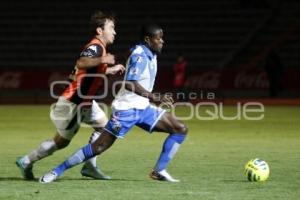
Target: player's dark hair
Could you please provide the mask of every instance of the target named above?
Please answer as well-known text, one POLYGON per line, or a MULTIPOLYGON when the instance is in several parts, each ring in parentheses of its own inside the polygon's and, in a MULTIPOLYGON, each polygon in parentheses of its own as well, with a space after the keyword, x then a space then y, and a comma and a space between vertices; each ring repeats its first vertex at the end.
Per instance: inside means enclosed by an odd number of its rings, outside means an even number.
POLYGON ((99 27, 103 29, 104 29, 105 22, 108 20, 115 22, 115 17, 113 13, 105 13, 101 11, 97 11, 91 16, 90 23, 90 31, 92 35, 93 35, 97 34, 96 29, 99 27))
POLYGON ((143 41, 144 41, 144 39, 146 36, 151 37, 153 37, 157 32, 157 30, 162 30, 162 29, 159 25, 155 24, 146 24, 148 25, 144 25, 141 29, 140 34, 140 40, 143 41))

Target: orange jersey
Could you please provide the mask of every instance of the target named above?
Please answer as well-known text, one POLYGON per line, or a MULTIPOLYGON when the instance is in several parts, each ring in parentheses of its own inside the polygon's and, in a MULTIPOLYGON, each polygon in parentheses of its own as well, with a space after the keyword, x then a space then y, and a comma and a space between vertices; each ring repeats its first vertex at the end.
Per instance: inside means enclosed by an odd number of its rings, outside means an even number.
MULTIPOLYGON (((107 68, 107 64, 101 64, 98 66, 86 69, 79 69, 75 68, 69 77, 70 83, 64 91, 62 95, 63 96, 70 101, 76 104, 79 104, 83 102, 89 102, 94 99, 97 92, 103 84, 103 76, 96 76, 100 74, 104 74, 107 68)), ((81 56, 96 57, 100 57, 105 55, 106 53, 105 47, 99 39, 94 38, 87 44, 81 54, 81 56)))

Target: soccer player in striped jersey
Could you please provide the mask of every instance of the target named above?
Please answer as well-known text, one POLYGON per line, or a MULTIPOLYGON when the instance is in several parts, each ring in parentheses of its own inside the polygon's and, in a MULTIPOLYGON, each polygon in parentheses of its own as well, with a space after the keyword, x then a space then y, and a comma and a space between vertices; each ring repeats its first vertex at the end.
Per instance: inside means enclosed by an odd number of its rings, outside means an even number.
MULTIPOLYGON (((104 74, 112 74, 123 73, 125 67, 120 64, 115 64, 115 60, 114 55, 106 52, 106 47, 114 42, 115 36, 115 21, 114 16, 98 11, 92 15, 90 23, 93 36, 92 40, 85 46, 78 59, 75 68, 69 78, 69 83, 58 100, 51 108, 50 117, 56 128, 57 132, 53 138, 43 141, 38 147, 28 154, 17 159, 16 163, 25 179, 35 179, 32 171, 34 163, 52 154, 57 150, 65 148, 69 144, 73 137, 78 131, 80 127, 80 123, 84 122, 92 126, 95 130, 92 134, 89 141, 91 143, 95 141, 100 135, 99 129, 105 126, 108 120, 103 111, 99 106, 94 99, 97 92, 102 89, 103 85, 104 74)), ((81 171, 81 175, 97 179, 110 179, 110 177, 104 174, 96 164, 96 157, 92 157, 86 161, 81 171)))
POLYGON ((79 150, 62 163, 40 178, 40 183, 49 183, 55 180, 62 175, 64 171, 96 155, 100 154, 109 148, 117 138, 123 138, 134 125, 138 126, 150 133, 154 131, 167 133, 168 135, 163 145, 161 153, 150 175, 151 179, 172 182, 179 182, 179 180, 173 178, 166 170, 170 162, 185 139, 188 132, 185 125, 168 112, 156 106, 150 105, 150 101, 157 103, 162 103, 171 106, 174 100, 169 96, 157 96, 152 93, 157 70, 157 55, 161 52, 163 45, 163 31, 158 25, 146 25, 141 32, 141 43, 135 46, 131 50, 131 54, 127 60, 126 71, 122 87, 112 103, 112 108, 113 112, 111 117, 105 127, 105 130, 95 142, 87 145, 79 150))

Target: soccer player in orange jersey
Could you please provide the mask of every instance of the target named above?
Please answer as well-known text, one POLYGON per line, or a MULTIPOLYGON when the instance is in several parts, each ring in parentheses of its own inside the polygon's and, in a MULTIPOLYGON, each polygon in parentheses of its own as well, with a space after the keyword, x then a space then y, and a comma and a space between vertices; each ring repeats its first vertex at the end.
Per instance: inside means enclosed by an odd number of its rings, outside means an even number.
MULTIPOLYGON (((93 33, 93 37, 89 43, 85 46, 78 59, 75 68, 69 78, 69 84, 63 92, 56 103, 51 108, 50 116, 56 128, 57 132, 53 138, 44 141, 35 149, 30 153, 17 159, 16 163, 25 179, 34 179, 32 169, 35 162, 44 158, 52 154, 57 150, 65 148, 69 144, 73 137, 78 131, 80 127, 80 123, 84 122, 92 126, 96 130, 92 134, 89 141, 91 143, 97 139, 100 135, 98 128, 104 127, 108 120, 106 116, 94 99, 95 95, 103 86, 104 74, 110 74, 123 73, 125 67, 120 64, 115 64, 115 60, 114 55, 106 52, 106 47, 113 43, 116 35, 115 26, 115 21, 114 16, 98 11, 92 15, 90 23, 93 33), (108 65, 114 65, 109 68, 108 65)), ((110 179, 110 177, 104 174, 96 164, 96 156, 86 161, 81 171, 81 175, 97 179, 110 179)))

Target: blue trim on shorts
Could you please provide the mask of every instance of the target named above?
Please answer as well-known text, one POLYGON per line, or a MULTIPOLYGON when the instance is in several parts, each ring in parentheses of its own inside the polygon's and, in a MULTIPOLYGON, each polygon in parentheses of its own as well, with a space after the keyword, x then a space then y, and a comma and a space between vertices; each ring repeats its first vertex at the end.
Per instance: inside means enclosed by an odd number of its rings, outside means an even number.
POLYGON ((153 124, 150 129, 150 133, 151 131, 152 133, 153 129, 158 122, 164 114, 165 114, 166 110, 162 110, 162 111, 156 120, 153 124))
POLYGON ((153 129, 159 120, 165 112, 163 109, 153 106, 150 105, 144 109, 135 109, 135 108, 127 110, 114 110, 110 119, 106 125, 105 130, 111 134, 119 138, 124 138, 124 137, 130 130, 135 125, 151 133, 153 129))

